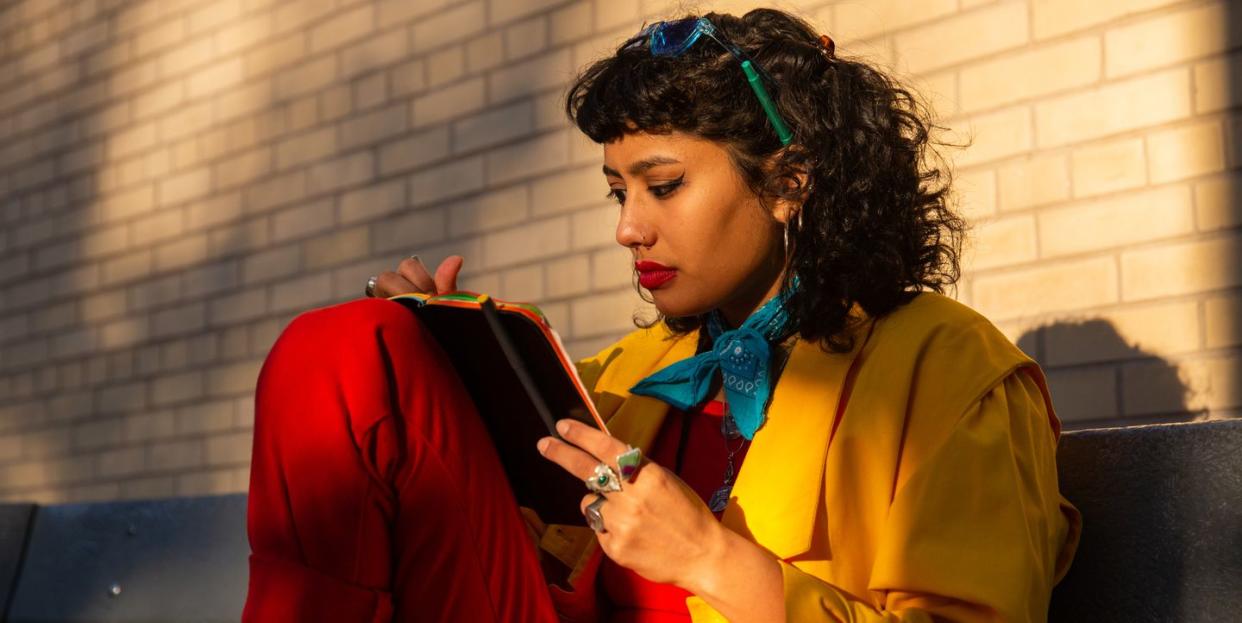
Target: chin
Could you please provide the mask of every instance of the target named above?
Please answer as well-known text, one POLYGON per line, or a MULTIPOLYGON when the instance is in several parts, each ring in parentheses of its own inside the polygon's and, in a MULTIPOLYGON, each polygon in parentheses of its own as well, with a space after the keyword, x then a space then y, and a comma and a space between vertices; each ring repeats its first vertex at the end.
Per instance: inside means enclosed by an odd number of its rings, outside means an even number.
POLYGON ((649 292, 656 308, 664 317, 686 317, 700 315, 714 308, 712 304, 697 297, 681 296, 669 291, 673 288, 663 288, 649 292))

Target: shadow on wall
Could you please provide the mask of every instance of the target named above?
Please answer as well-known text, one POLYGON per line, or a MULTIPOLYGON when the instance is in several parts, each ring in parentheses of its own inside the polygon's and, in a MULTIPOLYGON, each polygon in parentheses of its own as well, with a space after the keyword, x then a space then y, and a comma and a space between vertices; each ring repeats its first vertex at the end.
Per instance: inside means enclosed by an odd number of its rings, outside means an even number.
MULTIPOLYGON (((1235 112, 1228 126, 1226 141, 1228 157, 1227 161, 1232 168, 1231 176, 1227 178, 1226 204, 1225 213, 1232 216, 1231 221, 1237 232, 1242 223, 1242 114, 1235 112)), ((1230 95, 1225 100, 1232 104, 1235 110, 1242 105, 1242 51, 1236 51, 1225 59, 1226 66, 1224 91, 1230 95)), ((1227 41, 1242 42, 1242 2, 1231 0, 1226 3, 1226 18, 1224 28, 1228 29, 1227 41)), ((1232 275, 1227 275, 1228 281, 1236 286, 1242 286, 1242 244, 1235 239, 1235 255, 1231 263, 1232 275)), ((1236 299, 1232 317, 1232 326, 1228 332, 1236 346, 1242 341, 1242 303, 1236 299)), ((1234 396, 1242 393, 1242 365, 1235 365, 1233 378, 1228 379, 1232 386, 1234 396)))
POLYGON ((1041 365, 1047 375, 1056 410, 1065 430, 1152 423, 1189 421, 1206 415, 1201 411, 1192 411, 1188 405, 1188 388, 1181 378, 1177 365, 1127 343, 1110 322, 1101 318, 1076 322, 1057 322, 1027 331, 1017 341, 1018 346, 1041 365))

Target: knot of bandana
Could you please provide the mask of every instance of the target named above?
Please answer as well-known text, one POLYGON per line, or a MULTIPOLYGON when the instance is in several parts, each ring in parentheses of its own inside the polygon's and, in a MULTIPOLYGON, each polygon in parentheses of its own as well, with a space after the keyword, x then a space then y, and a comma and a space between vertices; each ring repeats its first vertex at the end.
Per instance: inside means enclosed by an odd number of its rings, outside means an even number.
MULTIPOLYGON (((783 292, 758 308, 738 329, 726 330, 719 312, 715 310, 708 315, 707 328, 713 340, 713 349, 670 365, 645 378, 631 388, 630 393, 658 398, 681 410, 688 410, 707 400, 714 374, 719 370, 729 409, 742 435, 749 440, 764 423, 764 409, 771 392, 770 382, 771 344, 783 336, 789 318, 784 306, 788 293, 783 292)), ((791 284, 791 291, 797 287, 796 277, 791 284)))

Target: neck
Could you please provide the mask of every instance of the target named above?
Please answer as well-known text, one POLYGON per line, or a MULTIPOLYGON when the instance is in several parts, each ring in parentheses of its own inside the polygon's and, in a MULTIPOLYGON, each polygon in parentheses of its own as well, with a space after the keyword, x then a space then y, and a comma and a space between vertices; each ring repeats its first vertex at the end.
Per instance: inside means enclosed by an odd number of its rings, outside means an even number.
POLYGON ((719 309, 726 325, 730 330, 741 326, 749 316, 779 293, 784 274, 783 270, 769 280, 745 294, 726 304, 720 306, 719 309))

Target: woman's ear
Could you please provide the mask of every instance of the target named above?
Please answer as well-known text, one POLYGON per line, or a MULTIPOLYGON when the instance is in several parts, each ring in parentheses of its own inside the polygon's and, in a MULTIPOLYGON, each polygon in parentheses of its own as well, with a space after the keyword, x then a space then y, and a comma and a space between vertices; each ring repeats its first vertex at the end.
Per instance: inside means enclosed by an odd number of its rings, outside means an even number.
POLYGON ((773 208, 773 217, 783 224, 788 223, 802 208, 810 193, 809 155, 803 147, 796 145, 790 145, 775 153, 768 161, 769 176, 777 182, 772 189, 774 195, 773 208))

